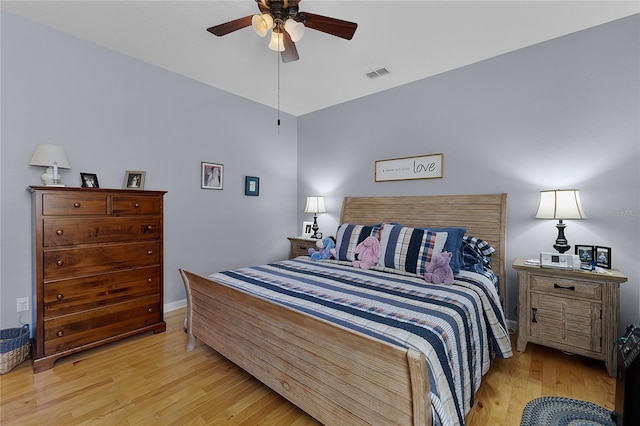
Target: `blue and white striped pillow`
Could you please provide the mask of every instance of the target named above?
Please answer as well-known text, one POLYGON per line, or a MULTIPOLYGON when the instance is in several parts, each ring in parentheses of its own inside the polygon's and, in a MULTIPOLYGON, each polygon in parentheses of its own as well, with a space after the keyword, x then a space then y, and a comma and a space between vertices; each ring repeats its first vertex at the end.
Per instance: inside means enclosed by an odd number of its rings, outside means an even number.
POLYGON ((378 265, 380 267, 398 270, 409 273, 414 273, 418 276, 423 276, 425 272, 425 268, 430 262, 433 256, 441 253, 447 239, 448 232, 435 232, 424 229, 405 227, 398 225, 392 225, 386 224, 382 230, 381 235, 381 250, 378 265))
POLYGON ((336 235, 336 255, 338 260, 349 261, 356 261, 355 252, 357 245, 369 236, 374 235, 382 224, 365 226, 366 225, 346 224, 341 224, 338 228, 336 235))

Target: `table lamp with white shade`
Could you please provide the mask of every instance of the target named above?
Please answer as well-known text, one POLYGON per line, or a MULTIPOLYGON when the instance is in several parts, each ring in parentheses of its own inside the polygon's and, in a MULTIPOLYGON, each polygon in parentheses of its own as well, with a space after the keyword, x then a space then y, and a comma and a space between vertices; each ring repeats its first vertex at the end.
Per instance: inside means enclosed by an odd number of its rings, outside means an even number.
POLYGON ((537 212, 535 218, 540 219, 547 219, 558 220, 556 226, 558 230, 558 234, 556 242, 553 246, 559 253, 563 253, 569 250, 571 246, 568 243, 563 231, 567 225, 562 221, 568 219, 577 220, 586 219, 586 215, 583 210, 581 203, 579 190, 573 189, 567 189, 565 190, 546 190, 540 192, 540 200, 537 212))
POLYGON ((307 213, 314 213, 314 221, 312 227, 313 233, 312 238, 319 239, 321 238, 321 234, 318 233, 319 227, 317 223, 317 213, 322 213, 326 212, 324 197, 320 196, 308 196, 306 206, 304 212, 307 213))
POLYGON ((61 185, 59 169, 70 169, 70 163, 64 150, 61 146, 50 144, 40 144, 36 146, 29 164, 33 166, 38 166, 45 167, 45 172, 41 175, 42 185, 49 186, 55 185, 59 186, 61 185))

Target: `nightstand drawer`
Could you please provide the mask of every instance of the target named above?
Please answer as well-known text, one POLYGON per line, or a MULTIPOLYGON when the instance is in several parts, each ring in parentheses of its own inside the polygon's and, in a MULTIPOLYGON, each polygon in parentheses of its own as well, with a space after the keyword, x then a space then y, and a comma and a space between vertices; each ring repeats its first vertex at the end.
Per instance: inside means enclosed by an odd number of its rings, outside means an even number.
POLYGON ((572 295, 583 299, 602 300, 602 284, 593 282, 576 280, 533 275, 531 278, 531 291, 542 291, 549 294, 553 294, 572 295))
POLYGON ((309 255, 309 249, 312 248, 316 250, 320 250, 316 245, 319 240, 315 239, 299 238, 293 237, 289 237, 290 243, 290 257, 293 258, 301 256, 309 255))

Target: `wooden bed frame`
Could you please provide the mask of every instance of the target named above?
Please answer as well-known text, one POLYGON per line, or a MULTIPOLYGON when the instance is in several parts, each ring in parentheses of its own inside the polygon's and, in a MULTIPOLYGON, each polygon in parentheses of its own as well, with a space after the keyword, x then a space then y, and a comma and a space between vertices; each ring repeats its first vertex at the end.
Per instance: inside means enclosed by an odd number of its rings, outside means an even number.
MULTIPOLYGON (((186 288, 188 329, 187 350, 193 350, 198 338, 324 424, 371 424, 432 425, 427 361, 422 353, 394 345, 303 314, 286 307, 258 298, 181 269, 181 274, 186 288)), ((368 197, 345 197, 340 223, 368 224, 395 221, 406 226, 427 226, 431 227, 460 226, 467 228, 467 234, 487 240, 497 251, 492 257, 492 267, 500 278, 500 299, 504 302, 506 287, 505 262, 506 194, 483 195, 368 197)))

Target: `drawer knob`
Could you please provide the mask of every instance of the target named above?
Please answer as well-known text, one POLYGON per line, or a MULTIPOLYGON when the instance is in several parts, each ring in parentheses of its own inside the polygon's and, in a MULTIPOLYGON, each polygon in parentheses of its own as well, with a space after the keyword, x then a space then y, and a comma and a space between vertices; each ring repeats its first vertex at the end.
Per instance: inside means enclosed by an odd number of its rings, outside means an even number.
POLYGON ((153 282, 153 278, 151 277, 150 277, 147 279, 148 283, 152 283, 153 282))
POLYGON ((64 295, 63 294, 59 294, 55 297, 58 298, 56 299, 60 301, 64 299, 64 295))
POLYGON ((152 255, 153 253, 153 251, 152 250, 148 250, 147 253, 148 255, 152 255))
POLYGON ((58 266, 62 266, 64 265, 64 261, 62 260, 57 260, 56 265, 58 266))
POLYGON ((151 225, 147 225, 146 228, 147 231, 151 231, 153 228, 153 226, 151 225))
POLYGON ((537 323, 538 322, 536 318, 537 310, 537 308, 532 308, 532 321, 530 322, 535 323, 537 323))
POLYGON ((56 333, 58 337, 62 337, 64 335, 64 331, 62 330, 61 330, 56 333))
POLYGON ((56 230, 56 234, 59 236, 63 235, 64 233, 65 232, 61 229, 57 229, 59 230, 56 230))
POLYGON ((575 291, 575 286, 562 286, 556 283, 554 283, 554 288, 557 289, 563 289, 573 291, 575 291))
POLYGON ((150 313, 154 312, 153 311, 152 308, 148 308, 147 312, 150 313))
POLYGON ((76 202, 72 205, 76 208, 77 208, 81 207, 81 203, 80 202, 76 202))
POLYGON ((134 205, 135 208, 139 208, 140 206, 140 204, 136 202, 134 205))

